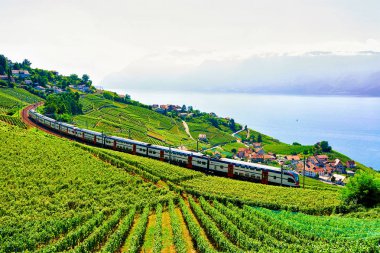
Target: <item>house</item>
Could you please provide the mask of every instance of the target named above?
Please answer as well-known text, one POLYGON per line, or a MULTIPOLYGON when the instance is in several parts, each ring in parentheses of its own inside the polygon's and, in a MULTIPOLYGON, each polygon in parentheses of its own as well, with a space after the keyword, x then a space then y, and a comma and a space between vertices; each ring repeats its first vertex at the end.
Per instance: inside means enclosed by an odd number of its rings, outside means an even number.
POLYGON ((348 172, 347 170, 347 175, 350 176, 354 176, 355 174, 355 172, 351 170, 349 170, 348 172))
POLYGON ((268 154, 264 154, 263 157, 264 155, 264 160, 269 161, 273 161, 277 158, 275 156, 268 154))
POLYGON ((299 163, 300 159, 301 158, 297 155, 288 155, 284 157, 286 160, 290 161, 293 165, 299 163))
POLYGON ((213 117, 217 117, 217 116, 214 112, 210 112, 209 115, 213 117))
POLYGON ((8 80, 8 76, 6 75, 0 75, 0 80, 8 80))
POLYGON ((160 108, 156 108, 155 110, 158 114, 159 113, 163 114, 165 111, 165 110, 159 107, 160 108))
POLYGON ((333 165, 338 173, 346 173, 345 170, 345 168, 343 164, 339 159, 335 159, 335 161, 333 165))
POLYGON ((257 142, 253 143, 252 144, 254 149, 259 148, 261 148, 261 143, 257 142))
POLYGON ((28 80, 24 80, 24 83, 27 85, 32 85, 33 83, 31 80, 27 79, 28 80))
POLYGON ((237 154, 238 157, 241 158, 249 158, 253 152, 253 151, 248 148, 239 148, 237 154))
POLYGON ((352 169, 350 168, 355 168, 356 166, 355 161, 351 160, 350 160, 346 162, 346 167, 352 169))
POLYGON ((16 77, 22 78, 26 78, 30 76, 29 72, 26 70, 12 70, 12 75, 16 77))
POLYGON ((261 148, 256 148, 255 151, 255 153, 257 153, 261 155, 264 155, 265 153, 263 149, 261 148))
POLYGON ((35 86, 35 89, 41 91, 45 91, 45 88, 41 86, 37 86, 36 88, 35 86))
POLYGON ((207 137, 206 134, 199 134, 198 139, 201 141, 207 141, 207 137))
POLYGON ((259 163, 260 162, 264 162, 264 155, 256 154, 258 153, 253 153, 251 156, 251 162, 259 163))
POLYGON ((159 106, 158 104, 153 104, 152 107, 152 109, 156 109, 160 107, 159 106))
POLYGON ((320 164, 321 163, 326 163, 328 160, 328 156, 326 155, 317 155, 316 157, 320 164))
POLYGON ((160 105, 160 108, 163 110, 168 110, 168 105, 160 105))
POLYGON ((323 167, 324 166, 324 162, 321 161, 317 159, 318 158, 314 156, 310 156, 308 159, 308 162, 310 162, 314 165, 323 167))
POLYGON ((186 113, 179 113, 178 115, 182 118, 186 118, 188 114, 186 113))

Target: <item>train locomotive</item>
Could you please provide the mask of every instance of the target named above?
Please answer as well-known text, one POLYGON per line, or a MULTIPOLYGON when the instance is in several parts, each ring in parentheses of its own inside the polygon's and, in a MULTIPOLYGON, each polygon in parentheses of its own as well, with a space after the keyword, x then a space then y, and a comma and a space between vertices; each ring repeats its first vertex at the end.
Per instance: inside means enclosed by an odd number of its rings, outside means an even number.
POLYGON ((98 132, 76 127, 70 124, 60 122, 39 113, 33 109, 29 111, 29 117, 37 123, 58 132, 81 140, 92 144, 108 148, 133 154, 152 158, 182 166, 191 169, 195 169, 214 174, 220 174, 232 178, 242 178, 260 182, 264 184, 281 184, 285 186, 295 187, 299 187, 299 174, 293 171, 283 170, 281 176, 281 169, 276 167, 224 158, 218 159, 207 156, 201 153, 181 150, 173 148, 150 144, 134 140, 113 136, 109 136, 98 132))

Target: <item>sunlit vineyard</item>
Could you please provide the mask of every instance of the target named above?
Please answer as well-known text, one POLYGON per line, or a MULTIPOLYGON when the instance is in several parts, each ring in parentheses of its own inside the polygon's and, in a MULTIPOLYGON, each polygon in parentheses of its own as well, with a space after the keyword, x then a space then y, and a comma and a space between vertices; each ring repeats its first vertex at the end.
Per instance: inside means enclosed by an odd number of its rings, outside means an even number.
POLYGON ((27 128, 27 126, 20 118, 16 117, 14 117, 6 115, 1 115, 0 113, 0 121, 2 121, 11 125, 13 125, 17 126, 21 128, 27 128))
POLYGON ((0 88, 0 114, 13 114, 23 107, 29 103, 34 103, 42 100, 42 99, 34 95, 23 89, 19 88, 0 88))
MULTIPOLYGON (((61 237, 73 229, 80 229, 75 238, 82 237, 92 234, 93 228, 98 227, 101 221, 111 219, 113 214, 120 209, 123 214, 133 207, 141 207, 151 203, 164 202, 175 196, 164 188, 160 188, 151 183, 145 182, 140 176, 132 176, 127 172, 96 159, 89 153, 77 147, 68 141, 38 133, 10 126, 0 122, 0 159, 1 163, 0 178, 1 203, 0 208, 0 252, 4 251, 9 252, 35 249, 51 243, 60 241, 61 237), (103 218, 93 218, 101 212, 105 213, 103 218), (86 230, 87 225, 92 228, 86 230)), ((73 239, 68 242, 61 242, 65 245, 73 243, 73 239)), ((103 236, 106 232, 99 231, 103 236)))
POLYGON ((312 214, 318 214, 331 213, 334 211, 339 212, 342 207, 339 198, 339 191, 305 189, 281 187, 279 186, 265 185, 213 176, 209 176, 206 178, 202 177, 180 182, 180 187, 174 186, 178 191, 182 190, 198 196, 206 196, 210 198, 216 197, 220 199, 227 200, 236 203, 242 203, 270 208, 271 209, 282 209, 294 211, 299 211, 312 214))

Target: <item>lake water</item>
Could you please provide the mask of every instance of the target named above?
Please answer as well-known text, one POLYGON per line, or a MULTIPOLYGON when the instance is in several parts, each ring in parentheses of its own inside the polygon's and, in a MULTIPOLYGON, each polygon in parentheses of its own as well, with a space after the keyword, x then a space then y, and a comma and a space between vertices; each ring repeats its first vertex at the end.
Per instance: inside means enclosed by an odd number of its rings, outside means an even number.
POLYGON ((322 140, 327 140, 334 149, 368 166, 380 170, 380 98, 368 97, 348 97, 334 96, 322 97, 275 95, 235 94, 216 93, 211 94, 191 93, 179 93, 114 90, 119 93, 131 95, 132 99, 148 104, 166 104, 191 105, 196 109, 207 112, 215 112, 218 116, 233 117, 235 121, 287 143, 298 142, 304 144, 313 144, 322 140))

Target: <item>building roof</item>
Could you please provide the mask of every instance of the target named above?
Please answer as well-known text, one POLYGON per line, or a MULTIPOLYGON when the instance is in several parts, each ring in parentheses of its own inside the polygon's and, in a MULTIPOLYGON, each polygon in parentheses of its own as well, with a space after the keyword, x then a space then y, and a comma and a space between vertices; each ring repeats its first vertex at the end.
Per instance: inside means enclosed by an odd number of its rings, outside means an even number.
POLYGON ((290 160, 299 161, 300 159, 301 158, 297 155, 288 155, 284 157, 288 160, 290 160))

